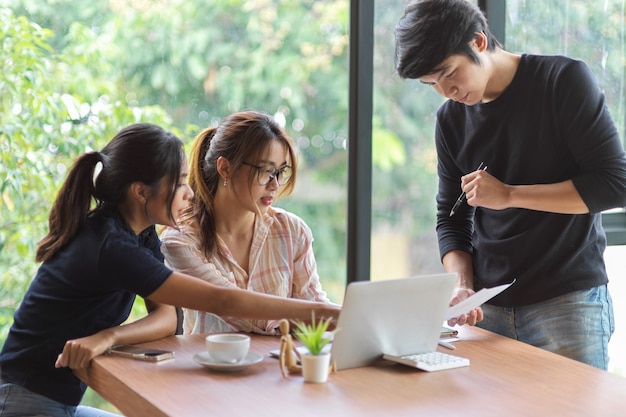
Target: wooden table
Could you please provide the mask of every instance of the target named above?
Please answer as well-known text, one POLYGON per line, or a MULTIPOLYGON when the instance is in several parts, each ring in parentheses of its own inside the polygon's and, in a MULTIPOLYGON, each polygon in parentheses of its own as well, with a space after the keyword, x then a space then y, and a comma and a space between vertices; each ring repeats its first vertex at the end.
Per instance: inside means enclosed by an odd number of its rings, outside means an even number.
POLYGON ((301 376, 282 378, 277 360, 269 356, 268 351, 279 348, 279 338, 253 335, 251 350, 264 353, 263 361, 236 373, 218 373, 200 366, 192 359, 193 355, 204 350, 204 335, 174 336, 144 345, 176 351, 176 359, 156 364, 122 358, 101 356, 94 360, 90 368, 76 374, 128 417, 263 416, 327 417, 368 416, 530 416, 534 417, 553 416, 626 416, 626 378, 621 377, 480 329, 462 327, 456 351, 438 348, 445 352, 467 357, 472 361, 470 367, 427 373, 400 365, 385 365, 345 370, 331 374, 326 384, 303 383, 301 376))

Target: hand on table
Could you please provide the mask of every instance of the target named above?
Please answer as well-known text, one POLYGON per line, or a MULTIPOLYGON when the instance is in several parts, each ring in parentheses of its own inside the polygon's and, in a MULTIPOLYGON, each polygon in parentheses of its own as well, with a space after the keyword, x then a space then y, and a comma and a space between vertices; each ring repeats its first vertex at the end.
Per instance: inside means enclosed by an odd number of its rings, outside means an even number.
POLYGON ((91 359, 103 353, 111 346, 108 338, 99 333, 94 335, 82 338, 67 341, 64 346, 62 353, 58 357, 55 363, 55 368, 67 367, 74 369, 86 368, 90 363, 91 359))

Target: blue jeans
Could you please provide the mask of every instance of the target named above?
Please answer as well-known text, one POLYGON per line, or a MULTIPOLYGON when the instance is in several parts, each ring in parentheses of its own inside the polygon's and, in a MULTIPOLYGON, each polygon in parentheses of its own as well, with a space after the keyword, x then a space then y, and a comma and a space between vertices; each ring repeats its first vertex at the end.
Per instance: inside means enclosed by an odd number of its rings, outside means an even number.
POLYGON ((23 417, 27 416, 48 417, 119 417, 119 415, 87 406, 68 406, 50 399, 44 396, 35 393, 19 385, 4 382, 0 380, 0 417, 23 417))
POLYGON ((500 307, 487 304, 483 305, 484 319, 476 325, 485 329, 573 359, 604 370, 608 370, 608 343, 615 328, 612 301, 606 284, 593 288, 569 293, 543 302, 521 307, 500 307))

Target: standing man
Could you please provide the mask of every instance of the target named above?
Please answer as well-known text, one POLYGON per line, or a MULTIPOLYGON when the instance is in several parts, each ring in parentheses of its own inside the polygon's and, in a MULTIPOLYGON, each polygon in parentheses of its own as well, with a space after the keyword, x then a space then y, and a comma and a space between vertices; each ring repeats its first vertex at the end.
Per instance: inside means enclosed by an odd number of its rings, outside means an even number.
POLYGON ((417 79, 448 99, 438 111, 435 135, 438 160, 437 229, 440 252, 445 270, 460 273, 455 302, 482 288, 517 281, 511 287, 471 314, 454 320, 450 324, 475 324, 495 332, 603 369, 608 367, 608 343, 614 329, 613 312, 603 256, 607 241, 601 223, 601 210, 626 206, 626 157, 616 128, 605 104, 604 97, 588 68, 583 62, 561 56, 518 55, 507 52, 491 33, 480 9, 466 0, 423 0, 410 4, 396 27, 396 70, 401 78, 417 79), (453 210, 461 192, 465 192, 465 199, 453 210))

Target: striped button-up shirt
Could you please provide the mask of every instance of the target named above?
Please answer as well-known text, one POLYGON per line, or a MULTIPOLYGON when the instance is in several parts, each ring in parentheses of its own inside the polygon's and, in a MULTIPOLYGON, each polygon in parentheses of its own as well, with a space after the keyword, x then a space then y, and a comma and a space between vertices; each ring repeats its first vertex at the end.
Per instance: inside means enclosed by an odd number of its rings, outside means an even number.
MULTIPOLYGON (((166 228, 162 235, 162 250, 167 265, 174 270, 199 278, 216 285, 235 287, 278 296, 324 302, 330 302, 320 283, 312 245, 313 239, 311 230, 301 218, 280 208, 272 207, 263 218, 256 217, 249 261, 249 274, 236 261, 228 248, 218 236, 218 243, 226 258, 215 256, 211 259, 206 259, 199 235, 192 227, 166 228)), ((279 334, 277 320, 249 320, 231 317, 222 317, 209 313, 184 309, 184 333, 193 333, 236 332, 241 331, 263 334, 279 334)))

